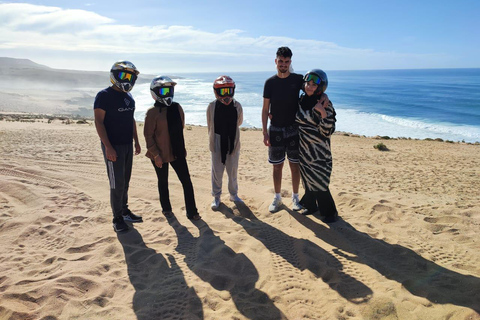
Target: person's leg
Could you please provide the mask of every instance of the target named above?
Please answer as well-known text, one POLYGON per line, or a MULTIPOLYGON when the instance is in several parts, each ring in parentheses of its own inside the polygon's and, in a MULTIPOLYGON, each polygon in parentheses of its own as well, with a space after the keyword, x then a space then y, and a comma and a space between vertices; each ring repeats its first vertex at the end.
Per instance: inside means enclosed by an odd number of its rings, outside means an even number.
POLYGON ((299 155, 299 142, 298 127, 295 125, 293 125, 285 128, 285 143, 287 158, 289 160, 289 164, 291 172, 292 180, 292 190, 294 194, 298 194, 300 181, 299 155))
POLYGON ((122 213, 123 213, 123 205, 125 182, 125 167, 124 156, 117 146, 114 146, 117 154, 117 158, 116 161, 111 161, 106 158, 105 149, 103 143, 101 146, 105 161, 107 170, 107 174, 109 179, 110 189, 110 202, 112 210, 113 216, 113 226, 115 231, 119 232, 128 230, 128 225, 124 221, 122 213))
POLYGON ((301 178, 299 165, 300 164, 289 161, 289 165, 291 173, 292 179, 292 189, 293 193, 298 194, 299 190, 300 178, 300 176, 301 178))
POLYGON ((128 206, 128 196, 129 184, 131 177, 133 162, 133 146, 134 145, 130 144, 129 145, 121 146, 122 149, 124 149, 124 160, 125 165, 124 178, 125 182, 124 189, 124 193, 122 201, 123 205, 123 214, 127 213, 129 211, 128 206))
POLYGON ((317 204, 317 200, 314 192, 307 190, 306 190, 304 195, 300 201, 300 203, 302 206, 306 211, 303 212, 303 214, 310 214, 314 213, 318 211, 317 204))
MULTIPOLYGON (((328 190, 328 187, 326 191, 317 191, 316 194, 316 199, 318 203, 318 209, 319 209, 322 216, 326 216, 324 217, 329 220, 334 220, 337 215, 338 215, 335 203, 333 198, 329 189, 328 190)), ((332 222, 334 221, 329 221, 332 222)))
POLYGON ((124 161, 124 190, 122 198, 122 216, 125 221, 134 222, 143 222, 142 217, 134 214, 129 210, 128 205, 128 194, 130 178, 131 178, 133 159, 133 147, 133 144, 124 145, 118 146, 117 157, 119 153, 123 156, 118 157, 117 161, 122 160, 124 161))
POLYGON ((298 192, 299 192, 299 187, 301 174, 300 169, 299 163, 297 163, 289 162, 290 170, 291 170, 292 182, 292 208, 294 211, 298 211, 302 209, 302 207, 300 203, 298 192))
POLYGON ((285 159, 286 149, 284 135, 284 128, 271 126, 269 128, 270 143, 269 150, 269 156, 268 160, 273 166, 273 175, 274 189, 277 196, 281 191, 282 176, 283 166, 285 159))
POLYGON ((281 192, 282 171, 283 167, 283 163, 280 164, 274 165, 273 166, 273 175, 274 185, 275 195, 273 200, 269 207, 269 212, 273 213, 278 211, 281 207, 283 203, 282 201, 281 192))
POLYGON ((168 176, 169 163, 163 163, 162 168, 158 168, 153 160, 151 161, 156 173, 158 181, 158 187, 159 195, 162 211, 167 212, 171 212, 172 208, 169 197, 168 176))
POLYGON ((221 162, 221 156, 220 152, 211 152, 211 160, 212 166, 211 170, 212 188, 212 196, 220 198, 222 192, 223 174, 225 169, 225 165, 221 162))
POLYGON ((280 164, 274 165, 273 166, 273 174, 274 190, 276 194, 281 193, 282 174, 283 168, 283 163, 280 164))
POLYGON ((116 218, 122 217, 123 205, 125 182, 124 176, 125 168, 124 156, 116 145, 114 147, 117 153, 117 161, 111 161, 106 158, 104 144, 101 145, 107 170, 107 174, 109 179, 110 189, 110 202, 114 219, 116 218))
MULTIPOLYGON (((212 194, 214 198, 211 204, 211 210, 218 210, 221 203, 220 197, 222 192, 223 176, 225 165, 221 161, 221 153, 218 151, 214 152, 211 152, 211 174, 212 190, 212 194)), ((219 147, 215 150, 220 150, 219 147)))
POLYGON ((228 187, 231 199, 238 197, 238 178, 237 180, 238 172, 238 166, 240 154, 239 150, 238 152, 227 155, 227 157, 225 165, 227 171, 228 181, 228 187))
POLYGON ((186 208, 188 218, 192 218, 198 214, 195 201, 193 185, 190 176, 187 163, 185 158, 181 158, 171 162, 172 167, 176 172, 179 179, 182 184, 184 192, 184 197, 186 208))
POLYGON ((273 213, 279 210, 282 204, 281 193, 282 176, 286 150, 284 135, 284 127, 278 127, 270 126, 269 129, 270 142, 271 144, 269 147, 269 157, 268 161, 273 165, 273 178, 275 195, 274 199, 272 203, 269 207, 269 211, 273 213))

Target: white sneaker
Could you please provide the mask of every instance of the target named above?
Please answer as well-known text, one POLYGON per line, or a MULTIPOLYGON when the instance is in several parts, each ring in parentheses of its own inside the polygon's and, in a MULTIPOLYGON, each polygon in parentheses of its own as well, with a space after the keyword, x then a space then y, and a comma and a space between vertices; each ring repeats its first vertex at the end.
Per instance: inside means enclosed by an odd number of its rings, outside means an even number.
POLYGON ((242 199, 237 196, 239 195, 230 195, 230 201, 235 202, 243 202, 243 200, 242 199))
POLYGON ((211 209, 214 210, 218 210, 219 207, 221 202, 220 199, 220 197, 214 197, 214 199, 212 203, 211 204, 211 209))
POLYGON ((294 211, 298 211, 302 209, 303 208, 298 197, 299 196, 293 196, 292 199, 292 208, 294 211))
POLYGON ((269 210, 272 214, 273 213, 279 210, 281 205, 283 204, 281 198, 274 197, 274 199, 272 203, 269 207, 269 210))

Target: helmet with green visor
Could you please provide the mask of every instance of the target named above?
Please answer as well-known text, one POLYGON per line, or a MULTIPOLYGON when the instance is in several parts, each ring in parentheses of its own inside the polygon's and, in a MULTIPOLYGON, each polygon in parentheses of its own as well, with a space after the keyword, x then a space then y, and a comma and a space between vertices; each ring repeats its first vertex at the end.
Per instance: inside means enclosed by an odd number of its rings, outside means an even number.
POLYGON ((305 83, 312 81, 318 86, 315 92, 315 94, 320 95, 325 92, 328 86, 328 79, 326 74, 323 70, 319 69, 312 69, 305 74, 303 81, 302 90, 305 91, 305 83))
POLYGON ((170 77, 166 76, 156 76, 152 81, 150 87, 150 91, 153 99, 168 106, 172 105, 174 93, 174 87, 177 83, 173 81, 170 77))

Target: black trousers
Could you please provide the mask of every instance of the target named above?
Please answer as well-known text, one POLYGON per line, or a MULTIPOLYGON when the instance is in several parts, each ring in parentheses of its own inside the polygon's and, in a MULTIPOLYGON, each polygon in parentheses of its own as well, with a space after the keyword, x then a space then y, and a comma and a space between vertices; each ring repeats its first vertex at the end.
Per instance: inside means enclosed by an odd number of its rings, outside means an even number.
POLYGON ((328 187, 326 191, 316 191, 306 190, 305 193, 300 202, 300 204, 310 212, 315 212, 319 210, 321 215, 327 217, 335 216, 337 213, 336 205, 328 187))
POLYGON ((105 161, 110 185, 110 202, 114 218, 120 218, 128 209, 128 190, 132 171, 133 155, 133 146, 131 143, 126 145, 113 145, 117 155, 116 161, 111 161, 106 158, 106 149, 102 142, 101 146, 105 161))
POLYGON ((163 211, 172 211, 169 195, 168 179, 169 171, 170 164, 178 176, 183 188, 187 215, 190 218, 198 214, 195 201, 193 186, 190 176, 187 163, 185 158, 181 158, 169 163, 163 163, 162 168, 158 168, 153 160, 151 160, 156 172, 158 180, 158 188, 161 206, 163 211))

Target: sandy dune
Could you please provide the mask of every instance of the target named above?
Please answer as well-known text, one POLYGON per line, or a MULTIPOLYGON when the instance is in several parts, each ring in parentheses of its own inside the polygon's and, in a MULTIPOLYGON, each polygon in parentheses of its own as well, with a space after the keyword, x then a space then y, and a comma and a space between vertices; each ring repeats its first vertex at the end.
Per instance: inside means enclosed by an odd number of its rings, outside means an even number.
POLYGON ((210 155, 208 151, 206 127, 190 127, 185 130, 189 164, 202 222, 192 222, 186 218, 181 187, 175 175, 171 173, 171 197, 175 217, 168 220, 161 214, 153 166, 143 154, 135 157, 130 192, 130 207, 146 221, 133 227, 129 232, 117 235, 112 229, 107 180, 99 141, 93 125, 36 122, 32 123, 0 121, 0 256, 0 319, 220 319, 480 319, 480 146, 429 141, 383 140, 391 151, 381 152, 372 148, 379 140, 338 134, 333 137, 334 169, 331 188, 342 220, 328 226, 315 216, 302 217, 291 210, 289 175, 285 169, 283 189, 285 208, 272 215, 267 210, 273 196, 271 170, 260 131, 241 131, 242 148, 239 183, 244 205, 235 205, 223 194, 220 212, 210 211, 210 155))

